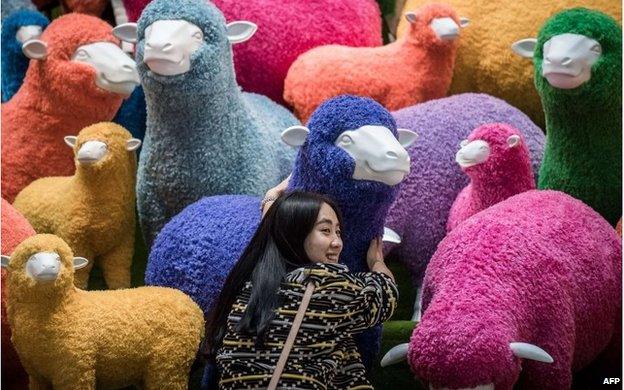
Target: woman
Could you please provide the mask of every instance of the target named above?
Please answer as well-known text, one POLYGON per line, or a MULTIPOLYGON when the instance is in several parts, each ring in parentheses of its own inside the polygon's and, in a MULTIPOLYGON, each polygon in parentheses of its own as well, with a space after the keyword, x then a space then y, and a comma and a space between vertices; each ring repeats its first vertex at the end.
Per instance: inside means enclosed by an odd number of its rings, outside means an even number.
POLYGON ((343 265, 337 263, 342 249, 340 213, 332 201, 320 195, 302 192, 292 192, 277 199, 268 210, 250 243, 229 275, 213 312, 207 323, 206 342, 209 361, 216 361, 221 375, 219 385, 221 389, 263 388, 267 387, 301 301, 306 285, 311 281, 315 283, 315 289, 277 388, 288 386, 303 389, 373 389, 365 376, 365 371, 352 336, 389 318, 395 308, 398 294, 392 273, 384 264, 380 239, 372 240, 367 256, 370 272, 353 274, 343 265))

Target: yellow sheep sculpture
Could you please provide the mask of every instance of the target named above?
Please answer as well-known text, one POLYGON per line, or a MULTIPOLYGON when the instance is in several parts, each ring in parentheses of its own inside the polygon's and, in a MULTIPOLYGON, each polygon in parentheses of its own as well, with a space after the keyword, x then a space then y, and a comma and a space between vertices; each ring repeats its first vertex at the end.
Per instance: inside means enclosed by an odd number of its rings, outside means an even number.
POLYGON ((12 330, 12 341, 29 376, 30 389, 54 388, 58 390, 108 388, 121 388, 132 384, 147 389, 186 389, 191 365, 196 356, 204 328, 203 313, 197 305, 181 291, 163 287, 144 287, 106 291, 83 291, 74 286, 74 269, 86 266, 87 260, 81 257, 74 257, 70 248, 59 236, 40 234, 26 239, 15 249, 10 258, 2 255, 2 267, 8 269, 8 282, 11 292, 7 313, 12 330))
POLYGON ((74 149, 76 170, 74 176, 40 178, 24 188, 18 195, 13 203, 14 207, 26 217, 37 233, 48 233, 57 235, 67 242, 75 254, 91 260, 87 266, 77 272, 75 280, 77 287, 86 289, 92 265, 96 262, 102 270, 107 286, 111 289, 131 287, 131 267, 134 248, 136 161, 135 151, 142 142, 133 138, 129 132, 119 125, 107 121, 84 128, 77 136, 65 136, 65 142, 74 149))
MULTIPOLYGON (((545 121, 540 99, 533 84, 533 67, 526 67, 526 62, 511 51, 511 45, 521 39, 531 36, 536 36, 546 19, 558 12, 568 8, 583 6, 601 11, 613 17, 621 23, 621 2, 611 0, 594 0, 590 2, 582 0, 526 0, 522 1, 508 0, 448 0, 447 2, 460 14, 471 20, 470 28, 462 32, 462 37, 459 42, 452 83, 448 95, 466 92, 477 92, 486 93, 500 98, 523 111, 539 126, 544 128, 545 121)), ((430 0, 407 0, 403 9, 403 13, 416 10, 430 0)), ((409 23, 402 17, 398 27, 398 38, 406 34, 409 23)))

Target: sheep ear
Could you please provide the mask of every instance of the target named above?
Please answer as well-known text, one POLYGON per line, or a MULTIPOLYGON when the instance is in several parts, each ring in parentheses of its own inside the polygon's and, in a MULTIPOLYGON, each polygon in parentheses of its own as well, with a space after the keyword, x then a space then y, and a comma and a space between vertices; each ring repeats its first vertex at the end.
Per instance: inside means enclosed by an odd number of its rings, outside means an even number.
POLYGON ((460 17, 460 27, 463 28, 467 27, 470 23, 470 20, 468 18, 464 17, 460 17))
POLYGON ((282 141, 287 144, 294 147, 298 147, 303 145, 309 133, 309 129, 307 127, 299 125, 289 127, 282 132, 281 137, 282 141))
POLYGON ((37 60, 41 60, 47 58, 47 45, 44 41, 37 39, 32 39, 25 42, 22 46, 22 51, 24 55, 30 59, 37 60))
POLYGON ((399 135, 398 139, 400 144, 405 148, 406 148, 412 144, 416 141, 418 137, 417 133, 411 130, 407 129, 397 129, 398 135, 399 135))
POLYGON ((115 27, 112 31, 113 35, 122 41, 130 43, 136 43, 138 39, 137 23, 124 23, 115 27))
POLYGON ((74 148, 77 141, 77 137, 75 136, 65 136, 64 139, 65 142, 69 147, 74 148))
POLYGON ((142 144, 141 140, 134 138, 127 140, 126 145, 126 150, 129 151, 134 151, 138 149, 141 145, 142 144))
POLYGON ((8 268, 10 260, 10 257, 6 255, 1 255, 1 267, 4 268, 8 268))
POLYGON ((86 258, 82 257, 74 257, 73 260, 73 264, 74 270, 78 270, 85 267, 88 263, 88 261, 86 258))
POLYGON ((469 143, 468 139, 465 139, 461 141, 459 145, 461 149, 462 148, 465 147, 469 143))
POLYGON ((526 38, 528 39, 523 39, 516 42, 512 44, 511 49, 517 54, 525 58, 533 58, 534 53, 537 42, 537 39, 533 38, 526 38))
POLYGON ((519 135, 515 135, 515 134, 508 137, 507 142, 508 146, 511 148, 518 146, 521 142, 521 139, 519 135))
POLYGON ((245 42, 253 36, 257 30, 257 24, 247 21, 237 21, 226 24, 227 35, 228 39, 231 44, 235 44, 245 42))
POLYGON ((417 18, 417 14, 415 12, 411 11, 407 12, 406 11, 405 16, 406 20, 410 23, 412 23, 416 22, 417 18))
POLYGON ((401 243, 401 238, 398 233, 397 233, 391 229, 386 227, 384 227, 384 231, 382 239, 382 241, 387 242, 399 244, 401 243))
POLYGON ((383 357, 380 363, 381 367, 385 367, 406 360, 409 346, 409 343, 404 343, 396 346, 390 349, 383 357))
POLYGON ((530 343, 516 342, 510 343, 510 347, 514 355, 520 358, 533 360, 546 363, 553 363, 554 359, 545 351, 541 348, 530 343))

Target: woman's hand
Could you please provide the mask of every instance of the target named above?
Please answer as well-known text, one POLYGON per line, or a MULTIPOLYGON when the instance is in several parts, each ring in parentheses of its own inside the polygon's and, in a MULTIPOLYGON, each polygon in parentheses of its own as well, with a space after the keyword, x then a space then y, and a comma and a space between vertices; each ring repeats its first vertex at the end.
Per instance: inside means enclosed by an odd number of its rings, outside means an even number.
POLYGON ((370 272, 380 272, 385 274, 391 278, 394 282, 394 277, 392 273, 385 264, 383 254, 383 243, 381 237, 377 237, 371 241, 367 254, 367 262, 370 272))
POLYGON ((261 207, 262 215, 264 216, 270 207, 276 199, 284 193, 289 183, 291 175, 290 175, 276 186, 270 189, 266 192, 265 196, 261 202, 261 207))
POLYGON ((369 269, 372 271, 375 263, 380 262, 384 262, 382 247, 383 248, 381 237, 377 237, 372 240, 369 247, 367 254, 367 261, 369 269))

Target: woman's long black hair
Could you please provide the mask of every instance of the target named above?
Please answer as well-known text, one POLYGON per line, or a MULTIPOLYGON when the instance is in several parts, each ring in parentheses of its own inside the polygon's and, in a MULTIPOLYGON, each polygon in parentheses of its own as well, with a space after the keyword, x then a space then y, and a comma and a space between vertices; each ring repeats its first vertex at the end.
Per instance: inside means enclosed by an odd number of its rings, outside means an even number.
POLYGON ((278 294, 278 290, 285 275, 292 270, 312 264, 304 249, 304 241, 314 227, 318 214, 323 203, 328 204, 335 212, 341 225, 343 220, 335 203, 324 196, 309 192, 295 191, 279 197, 270 207, 250 242, 228 276, 217 301, 206 322, 205 356, 212 361, 221 345, 226 329, 228 315, 235 300, 247 281, 253 282, 249 302, 237 328, 239 332, 256 336, 261 344, 264 334, 275 314, 274 310, 281 303, 278 294))

